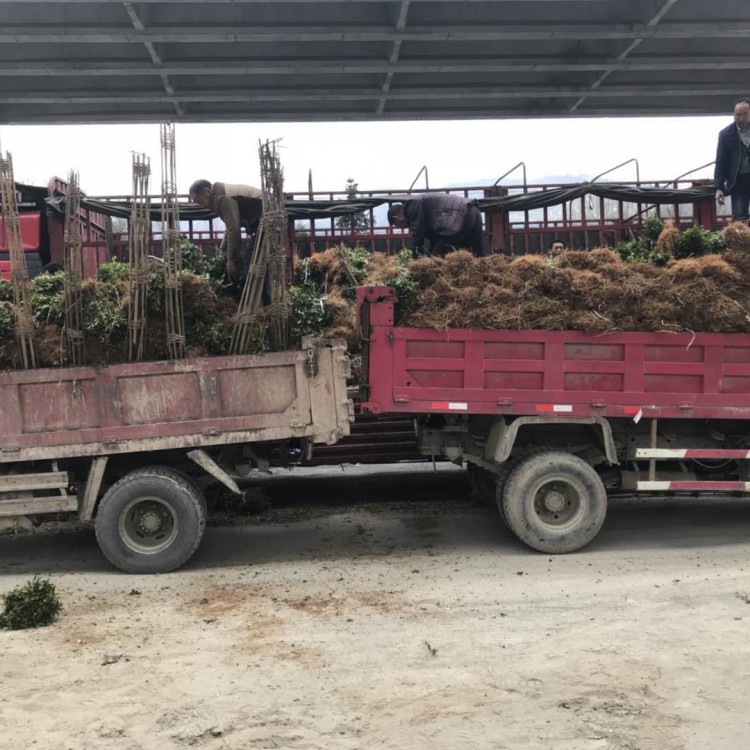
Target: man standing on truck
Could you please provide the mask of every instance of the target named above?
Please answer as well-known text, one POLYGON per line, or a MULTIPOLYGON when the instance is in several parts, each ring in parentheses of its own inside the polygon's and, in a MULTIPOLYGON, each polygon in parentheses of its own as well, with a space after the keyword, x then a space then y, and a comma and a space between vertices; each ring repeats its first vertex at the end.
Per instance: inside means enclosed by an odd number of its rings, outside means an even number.
POLYGON ((400 228, 409 228, 412 236, 412 249, 415 255, 443 256, 450 248, 457 249, 466 248, 478 257, 485 255, 482 239, 482 216, 475 203, 465 197, 444 193, 429 193, 410 198, 402 203, 393 203, 388 210, 388 220, 390 224, 400 228), (425 240, 429 240, 429 253, 425 247, 425 240))
POLYGON ((714 186, 716 190, 715 197, 719 204, 723 205, 725 193, 731 195, 732 220, 748 222, 750 205, 750 99, 742 98, 736 101, 734 108, 734 122, 719 132, 715 165, 714 186))
POLYGON ((226 258, 226 273, 229 281, 236 283, 247 269, 242 269, 241 228, 245 228, 250 237, 256 233, 261 219, 263 210, 262 191, 258 188, 242 184, 231 184, 200 179, 195 181, 189 188, 190 200, 204 208, 214 211, 225 224, 226 231, 219 250, 226 258))

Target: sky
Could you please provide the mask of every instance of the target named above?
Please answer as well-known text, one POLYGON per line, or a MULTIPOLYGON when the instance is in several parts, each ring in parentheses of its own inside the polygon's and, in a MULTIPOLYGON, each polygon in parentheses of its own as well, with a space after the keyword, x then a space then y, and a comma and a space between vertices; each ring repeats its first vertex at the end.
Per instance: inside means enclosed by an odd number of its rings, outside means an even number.
MULTIPOLYGON (((629 159, 638 159, 641 180, 668 180, 714 160, 718 131, 732 120, 729 113, 723 117, 615 118, 450 121, 208 124, 176 124, 177 179, 180 192, 185 192, 194 179, 259 185, 258 140, 281 139, 280 150, 287 192, 306 192, 311 169, 315 191, 343 190, 348 178, 354 178, 362 190, 407 189, 424 165, 428 168, 430 188, 491 182, 523 160, 530 184, 551 176, 593 177, 629 159)), ((118 125, 0 126, 0 149, 12 153, 16 181, 44 186, 51 176, 65 177, 72 168, 79 172, 81 188, 91 196, 128 195, 131 191, 131 153, 140 151, 150 157, 152 169, 151 194, 160 192, 159 124, 118 125)), ((601 179, 631 181, 636 179, 636 166, 632 162, 601 179)), ((712 176, 712 167, 695 172, 696 177, 712 176)))

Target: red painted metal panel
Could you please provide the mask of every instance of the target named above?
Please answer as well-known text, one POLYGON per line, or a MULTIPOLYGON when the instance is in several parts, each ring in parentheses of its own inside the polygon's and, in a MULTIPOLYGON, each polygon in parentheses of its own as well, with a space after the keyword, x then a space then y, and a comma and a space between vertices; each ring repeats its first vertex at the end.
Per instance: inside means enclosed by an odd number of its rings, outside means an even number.
POLYGON ((307 434, 311 419, 311 397, 299 352, 290 351, 259 356, 223 357, 164 362, 122 364, 99 369, 87 367, 0 372, 0 462, 22 458, 24 450, 55 448, 56 456, 96 454, 109 451, 109 447, 118 446, 116 452, 128 451, 127 441, 149 441, 174 438, 177 442, 167 447, 178 447, 180 439, 270 428, 286 430, 287 434, 307 434))
MULTIPOLYGON (((19 213, 19 224, 23 250, 26 252, 35 252, 39 250, 41 243, 41 229, 42 223, 40 211, 33 211, 19 213)), ((3 218, 0 215, 0 251, 9 251, 8 238, 3 218)))
POLYGON ((398 412, 425 413, 447 411, 438 405, 466 401, 469 414, 534 414, 547 405, 550 411, 576 416, 642 416, 750 419, 750 334, 683 334, 624 332, 605 334, 532 330, 510 331, 457 329, 445 330, 402 328, 393 326, 394 298, 391 290, 372 287, 359 290, 358 303, 369 305, 370 332, 365 336, 369 350, 369 395, 363 408, 374 413, 398 412))
POLYGON ((10 261, 0 261, 0 279, 4 279, 10 281, 11 279, 11 274, 10 261))

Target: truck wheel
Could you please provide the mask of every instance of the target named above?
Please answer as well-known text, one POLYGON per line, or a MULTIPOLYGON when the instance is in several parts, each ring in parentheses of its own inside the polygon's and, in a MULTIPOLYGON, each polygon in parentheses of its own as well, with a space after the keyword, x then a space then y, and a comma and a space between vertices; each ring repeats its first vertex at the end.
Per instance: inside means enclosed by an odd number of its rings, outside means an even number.
POLYGON ((161 573, 173 570, 184 564, 194 553, 204 533, 206 520, 205 503, 193 483, 177 471, 161 467, 132 471, 107 490, 100 503, 95 521, 96 538, 103 553, 114 566, 127 573, 161 573))
POLYGON ((506 526, 508 525, 508 520, 506 515, 504 501, 503 499, 506 485, 510 475, 514 472, 516 468, 527 456, 516 457, 508 458, 501 466, 500 472, 496 476, 496 482, 495 486, 496 490, 494 502, 501 519, 506 526))
POLYGON ((600 478, 591 466, 581 459, 571 454, 557 451, 547 451, 527 457, 510 474, 504 488, 502 503, 509 528, 523 541, 534 549, 548 553, 566 553, 582 548, 596 536, 604 521, 607 509, 606 491, 600 478))
POLYGON ((479 498, 483 505, 494 506, 496 501, 496 475, 492 472, 486 469, 480 467, 473 463, 467 462, 466 466, 467 476, 472 489, 479 498))
POLYGON ((503 499, 505 487, 509 477, 519 464, 530 456, 549 450, 549 448, 543 447, 526 447, 514 456, 508 458, 505 462, 500 465, 500 470, 495 476, 495 485, 496 491, 494 503, 503 522, 507 525, 508 521, 505 513, 505 509, 503 499))

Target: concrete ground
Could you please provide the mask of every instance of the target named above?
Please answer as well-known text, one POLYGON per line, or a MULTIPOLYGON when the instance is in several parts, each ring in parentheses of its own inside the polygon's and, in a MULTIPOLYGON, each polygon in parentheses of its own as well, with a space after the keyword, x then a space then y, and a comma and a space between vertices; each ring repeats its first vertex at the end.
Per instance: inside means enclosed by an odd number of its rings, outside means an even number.
POLYGON ((0 747, 49 749, 296 748, 381 748, 577 750, 733 750, 750 746, 748 633, 750 624, 750 502, 728 499, 614 500, 602 533, 588 548, 572 555, 552 557, 526 549, 502 525, 494 512, 471 499, 462 473, 443 465, 437 473, 413 466, 386 473, 351 466, 276 477, 262 483, 272 507, 258 516, 218 518, 192 561, 181 571, 160 576, 128 576, 113 570, 99 552, 91 531, 74 524, 41 527, 33 532, 0 537, 0 594, 37 573, 52 578, 65 605, 57 623, 37 631, 0 631, 0 747))

